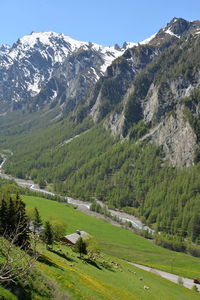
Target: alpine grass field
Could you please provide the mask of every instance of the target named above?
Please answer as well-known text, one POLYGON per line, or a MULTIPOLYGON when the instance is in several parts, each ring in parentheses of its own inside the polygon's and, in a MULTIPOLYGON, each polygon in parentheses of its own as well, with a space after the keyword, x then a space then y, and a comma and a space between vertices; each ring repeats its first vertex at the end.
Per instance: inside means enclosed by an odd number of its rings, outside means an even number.
POLYGON ((95 264, 92 262, 84 263, 69 247, 55 243, 52 251, 47 250, 43 244, 39 244, 38 249, 44 259, 37 261, 37 266, 49 277, 57 281, 64 291, 65 289, 73 299, 170 299, 199 299, 198 294, 185 288, 180 285, 174 284, 154 274, 146 272, 129 265, 125 260, 150 266, 180 275, 186 277, 198 277, 200 270, 199 259, 193 257, 182 253, 173 252, 155 245, 150 241, 134 234, 130 231, 119 227, 116 227, 106 222, 84 214, 65 203, 60 203, 42 198, 30 196, 21 196, 27 206, 27 209, 37 207, 43 220, 53 217, 57 217, 63 220, 67 225, 67 233, 71 233, 78 229, 83 230, 94 236, 100 245, 101 252, 95 264), (144 286, 150 287, 145 291, 144 286))

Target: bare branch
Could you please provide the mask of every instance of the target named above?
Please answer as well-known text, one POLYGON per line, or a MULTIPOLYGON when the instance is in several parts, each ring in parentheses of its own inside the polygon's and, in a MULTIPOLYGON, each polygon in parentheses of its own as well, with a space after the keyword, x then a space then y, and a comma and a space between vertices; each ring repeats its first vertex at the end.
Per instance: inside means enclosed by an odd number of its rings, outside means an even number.
POLYGON ((20 247, 16 247, 15 244, 19 237, 24 234, 27 230, 28 223, 25 227, 21 222, 20 217, 14 231, 8 235, 6 231, 0 239, 1 246, 0 249, 0 284, 3 283, 15 282, 16 279, 25 275, 30 269, 34 264, 38 256, 36 250, 37 236, 33 235, 31 240, 33 244, 31 245, 33 246, 31 256, 29 254, 31 249, 25 249, 26 245, 25 241, 20 247))

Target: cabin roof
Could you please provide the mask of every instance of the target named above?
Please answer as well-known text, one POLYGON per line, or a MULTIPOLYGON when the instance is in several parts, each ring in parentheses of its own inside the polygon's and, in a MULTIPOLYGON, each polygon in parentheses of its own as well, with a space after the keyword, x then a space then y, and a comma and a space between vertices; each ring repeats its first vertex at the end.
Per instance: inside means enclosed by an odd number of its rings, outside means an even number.
POLYGON ((83 231, 78 231, 77 229, 77 232, 69 235, 66 235, 64 238, 68 240, 73 244, 75 244, 78 240, 80 237, 86 237, 88 235, 89 237, 89 234, 87 232, 83 231))

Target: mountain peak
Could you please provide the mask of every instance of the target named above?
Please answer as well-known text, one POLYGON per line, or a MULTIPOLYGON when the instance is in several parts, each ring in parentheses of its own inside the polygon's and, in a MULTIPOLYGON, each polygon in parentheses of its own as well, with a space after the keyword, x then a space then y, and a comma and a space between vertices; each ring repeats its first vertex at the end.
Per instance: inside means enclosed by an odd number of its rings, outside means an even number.
POLYGON ((190 26, 190 22, 182 18, 178 18, 174 17, 167 25, 165 28, 165 32, 174 35, 179 36, 179 37, 183 34, 188 30, 190 26))
POLYGON ((70 44, 71 48, 71 50, 75 50, 75 48, 78 48, 87 44, 89 43, 76 40, 62 33, 59 34, 55 32, 51 31, 45 31, 43 32, 31 32, 31 34, 23 36, 18 40, 20 44, 21 44, 28 47, 34 47, 34 45, 39 43, 39 42, 45 45, 49 45, 56 44, 58 41, 59 40, 65 43, 70 44))

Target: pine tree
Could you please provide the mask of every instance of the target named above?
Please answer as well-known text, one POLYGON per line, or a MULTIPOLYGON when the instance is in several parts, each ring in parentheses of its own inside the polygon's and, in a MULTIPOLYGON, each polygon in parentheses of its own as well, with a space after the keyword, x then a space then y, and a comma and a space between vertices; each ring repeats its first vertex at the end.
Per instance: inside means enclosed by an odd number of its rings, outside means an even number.
POLYGON ((80 254, 80 258, 82 258, 82 254, 87 254, 87 249, 86 244, 83 240, 81 236, 77 241, 75 245, 75 251, 79 253, 80 254))
POLYGON ((196 213, 192 216, 190 224, 191 232, 191 237, 193 242, 195 242, 195 241, 198 237, 200 233, 200 215, 197 213, 196 213))
POLYGON ((45 223, 43 235, 43 239, 46 244, 47 249, 49 247, 47 246, 52 246, 54 241, 53 233, 52 228, 52 227, 49 221, 46 221, 45 223))
POLYGON ((0 204, 0 235, 3 235, 5 232, 7 224, 7 205, 5 200, 3 198, 0 204))
POLYGON ((25 208, 25 204, 21 199, 17 199, 18 195, 16 197, 16 209, 17 207, 16 223, 19 227, 20 225, 21 233, 16 241, 16 245, 21 246, 23 250, 23 248, 27 248, 29 245, 29 232, 30 234, 29 228, 29 224, 25 208))
POLYGON ((34 221, 33 219, 34 233, 36 233, 41 228, 42 224, 42 220, 39 213, 38 209, 35 207, 34 212, 34 221))
POLYGON ((17 214, 16 205, 11 197, 10 196, 8 203, 7 221, 6 235, 11 235, 14 231, 17 225, 17 219, 16 221, 17 214))
POLYGON ((28 220, 26 214, 25 206, 24 202, 20 199, 19 195, 17 192, 16 199, 14 200, 9 196, 4 196, 4 197, 1 202, 0 207, 0 234, 4 235, 8 240, 10 240, 14 238, 13 243, 18 246, 20 246, 23 250, 23 248, 27 248, 29 245, 29 231, 28 220))

